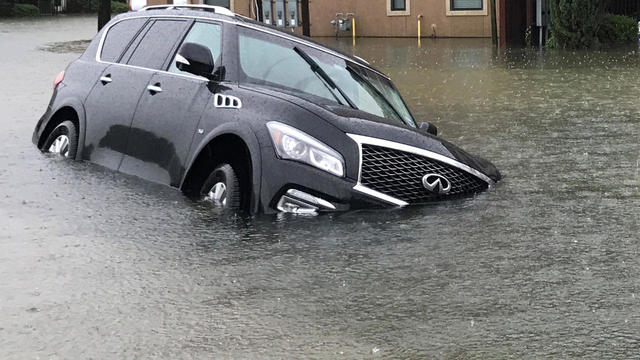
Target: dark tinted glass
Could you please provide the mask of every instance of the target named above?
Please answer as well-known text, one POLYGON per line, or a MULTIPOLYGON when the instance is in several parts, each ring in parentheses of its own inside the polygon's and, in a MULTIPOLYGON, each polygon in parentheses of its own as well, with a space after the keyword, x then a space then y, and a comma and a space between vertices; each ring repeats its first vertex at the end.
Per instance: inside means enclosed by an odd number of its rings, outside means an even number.
POLYGON ((405 11, 406 9, 406 0, 392 0, 391 3, 391 10, 394 11, 405 11))
POLYGON ((452 10, 482 10, 483 8, 483 0, 450 0, 452 1, 452 5, 451 6, 452 10))
POLYGON ((122 53, 140 29, 147 19, 141 18, 136 18, 138 19, 124 20, 112 26, 109 30, 105 38, 101 54, 101 60, 108 62, 116 62, 122 53))
POLYGON ((227 7, 225 8, 230 8, 230 0, 204 0, 204 4, 218 6, 227 7))
POLYGON ((137 47, 127 64, 153 69, 161 69, 166 60, 178 39, 182 34, 187 24, 187 21, 165 20, 157 20, 151 27, 137 47))

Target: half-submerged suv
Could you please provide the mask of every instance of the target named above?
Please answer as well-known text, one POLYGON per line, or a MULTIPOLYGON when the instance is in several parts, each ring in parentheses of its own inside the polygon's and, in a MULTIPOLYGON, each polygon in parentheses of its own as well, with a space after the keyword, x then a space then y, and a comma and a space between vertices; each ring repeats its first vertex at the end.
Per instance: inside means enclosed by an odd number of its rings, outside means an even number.
POLYGON ((57 77, 51 102, 34 130, 33 142, 43 151, 83 160, 156 182, 179 188, 186 193, 204 197, 227 209, 271 213, 278 211, 304 213, 345 210, 379 206, 405 206, 473 194, 487 189, 501 178, 497 169, 488 161, 470 155, 438 137, 434 127, 425 123, 418 124, 389 78, 361 59, 346 55, 304 38, 266 26, 218 7, 159 6, 117 16, 94 38, 85 52, 57 77))

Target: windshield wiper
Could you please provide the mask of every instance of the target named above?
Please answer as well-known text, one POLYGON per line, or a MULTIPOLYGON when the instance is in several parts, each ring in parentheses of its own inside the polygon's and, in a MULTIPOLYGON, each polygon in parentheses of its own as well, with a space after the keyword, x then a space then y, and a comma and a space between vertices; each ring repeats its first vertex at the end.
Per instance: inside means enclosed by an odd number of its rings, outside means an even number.
POLYGON ((326 72, 305 52, 301 48, 295 47, 292 49, 302 58, 307 62, 311 69, 323 82, 328 88, 338 103, 342 104, 343 103, 339 100, 334 91, 337 91, 341 96, 348 104, 352 109, 358 109, 355 105, 344 92, 340 89, 326 72))
POLYGON ((374 91, 377 96, 381 98, 394 113, 398 118, 401 121, 408 125, 412 124, 408 124, 398 111, 380 90, 379 90, 372 84, 363 76, 354 69, 347 63, 346 68, 352 76, 354 76, 362 83, 363 83, 372 90, 374 91))

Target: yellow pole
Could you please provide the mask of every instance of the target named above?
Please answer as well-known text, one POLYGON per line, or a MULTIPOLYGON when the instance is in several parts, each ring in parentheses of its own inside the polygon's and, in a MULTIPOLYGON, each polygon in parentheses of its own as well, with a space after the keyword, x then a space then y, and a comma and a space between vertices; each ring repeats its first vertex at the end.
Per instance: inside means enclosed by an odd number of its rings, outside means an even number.
POLYGON ((352 31, 353 45, 355 48, 356 44, 356 24, 355 17, 354 17, 350 20, 352 20, 352 31))
POLYGON ((419 15, 418 18, 418 47, 421 47, 421 21, 422 15, 419 15))

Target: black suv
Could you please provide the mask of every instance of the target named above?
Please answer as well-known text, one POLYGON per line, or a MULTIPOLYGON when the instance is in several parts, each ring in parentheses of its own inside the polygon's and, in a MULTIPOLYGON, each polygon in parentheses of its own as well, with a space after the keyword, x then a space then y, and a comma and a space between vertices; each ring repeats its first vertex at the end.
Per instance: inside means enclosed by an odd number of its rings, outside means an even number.
POLYGON ((181 189, 185 193, 203 197, 233 211, 315 213, 322 211, 338 211, 376 206, 403 206, 473 194, 487 189, 501 178, 497 169, 486 160, 470 155, 438 137, 434 126, 424 123, 418 124, 389 78, 362 60, 325 47, 309 39, 278 30, 218 7, 169 5, 116 16, 93 40, 86 51, 55 79, 53 96, 46 112, 38 122, 32 140, 41 150, 92 163, 181 189))

